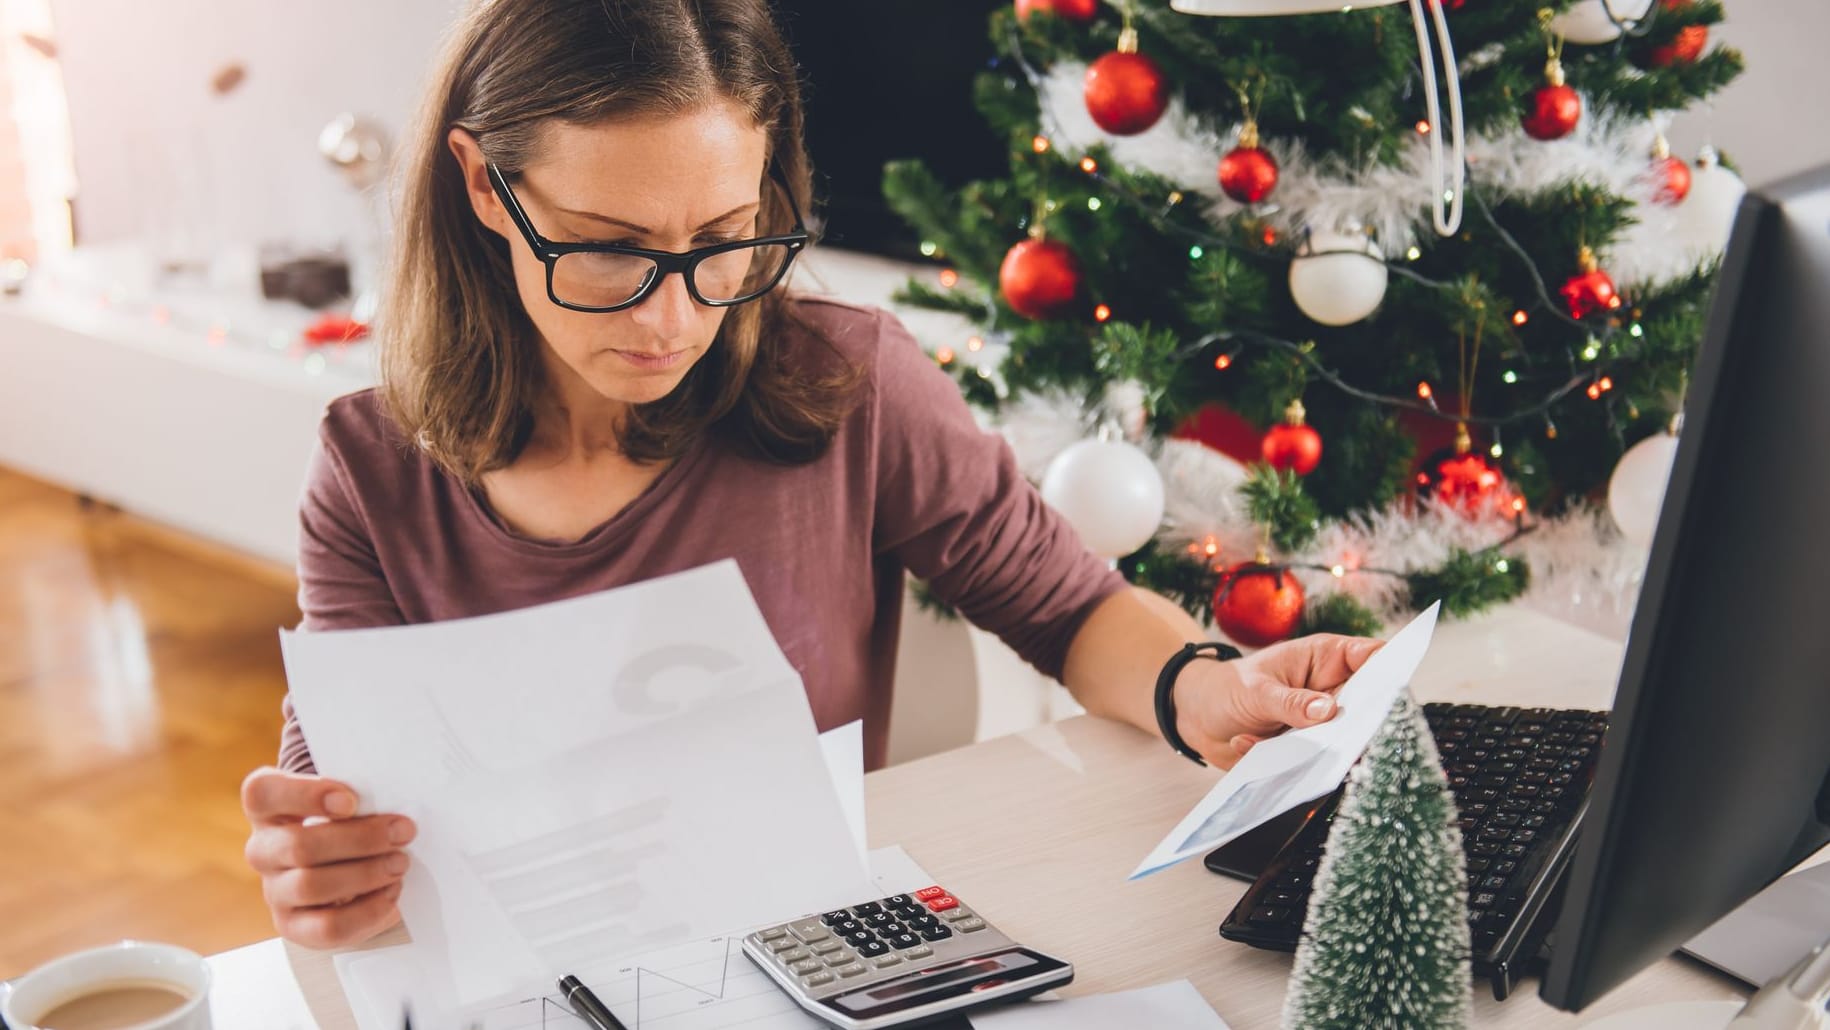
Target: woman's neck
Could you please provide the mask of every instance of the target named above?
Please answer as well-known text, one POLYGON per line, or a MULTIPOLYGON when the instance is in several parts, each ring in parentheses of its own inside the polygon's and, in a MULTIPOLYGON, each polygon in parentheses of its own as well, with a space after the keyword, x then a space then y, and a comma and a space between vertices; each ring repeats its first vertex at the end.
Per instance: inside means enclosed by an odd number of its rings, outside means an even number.
POLYGON ((586 462, 622 455, 619 433, 628 412, 628 404, 606 398, 562 363, 549 361, 546 392, 534 411, 534 425, 528 448, 555 460, 586 462))

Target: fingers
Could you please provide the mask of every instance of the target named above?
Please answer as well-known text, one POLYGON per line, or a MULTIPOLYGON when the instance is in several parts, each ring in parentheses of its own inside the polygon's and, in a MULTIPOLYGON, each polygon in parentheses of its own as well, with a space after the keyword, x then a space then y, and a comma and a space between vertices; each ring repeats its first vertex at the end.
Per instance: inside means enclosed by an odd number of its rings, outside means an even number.
POLYGON ((292 824, 258 826, 247 842, 245 854, 249 865, 264 875, 386 855, 412 840, 417 830, 411 820, 401 816, 377 815, 308 825, 292 824))
POLYGON ((276 910, 335 905, 373 893, 400 881, 409 866, 408 856, 401 851, 365 859, 292 869, 263 878, 264 890, 268 905, 276 910))
POLYGON ((242 805, 250 821, 257 826, 315 818, 346 819, 355 813, 357 805, 355 793, 344 784, 315 775, 287 773, 271 767, 264 767, 249 774, 242 784, 242 805))
POLYGON ((1338 706, 1329 693, 1286 686, 1273 682, 1261 682, 1251 693, 1251 706, 1254 723, 1261 721, 1299 728, 1315 725, 1333 718, 1338 706))
POLYGON ((283 937, 308 947, 323 949, 344 947, 365 941, 391 926, 400 919, 397 904, 402 886, 398 881, 345 904, 331 906, 275 910, 275 926, 283 937))
POLYGON ((1325 690, 1336 689, 1365 663, 1385 642, 1377 639, 1330 634, 1318 634, 1302 639, 1308 650, 1308 686, 1325 690))

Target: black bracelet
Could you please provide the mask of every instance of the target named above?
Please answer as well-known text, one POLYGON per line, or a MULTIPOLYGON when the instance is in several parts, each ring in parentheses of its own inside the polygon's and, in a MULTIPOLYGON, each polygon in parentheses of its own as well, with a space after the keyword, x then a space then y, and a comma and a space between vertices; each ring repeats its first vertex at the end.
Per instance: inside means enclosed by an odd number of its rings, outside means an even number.
POLYGON ((1236 648, 1221 642, 1188 643, 1167 661, 1158 676, 1155 691, 1155 711, 1160 731, 1163 737, 1174 750, 1200 765, 1207 764, 1200 754, 1193 749, 1184 741, 1176 727, 1177 718, 1173 696, 1173 689, 1181 670, 1195 658, 1206 654, 1221 662, 1238 658, 1243 654, 1236 648))

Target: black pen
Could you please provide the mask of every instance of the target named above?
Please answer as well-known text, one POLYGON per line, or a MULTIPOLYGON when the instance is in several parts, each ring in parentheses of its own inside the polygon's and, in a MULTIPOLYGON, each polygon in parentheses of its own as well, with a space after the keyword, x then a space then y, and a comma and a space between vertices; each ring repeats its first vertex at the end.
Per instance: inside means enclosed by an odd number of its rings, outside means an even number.
POLYGON ((579 1017, 599 1030, 627 1030, 626 1026, 574 975, 567 975, 558 980, 558 988, 568 1004, 579 1017))

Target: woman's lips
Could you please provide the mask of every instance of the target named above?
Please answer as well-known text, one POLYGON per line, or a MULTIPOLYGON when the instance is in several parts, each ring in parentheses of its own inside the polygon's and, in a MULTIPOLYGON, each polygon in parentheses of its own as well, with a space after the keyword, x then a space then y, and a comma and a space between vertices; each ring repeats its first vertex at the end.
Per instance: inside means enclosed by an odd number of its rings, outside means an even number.
POLYGON ((683 349, 674 352, 657 355, 624 350, 614 350, 612 351, 634 367, 645 370, 662 370, 670 368, 681 362, 691 350, 683 349))

